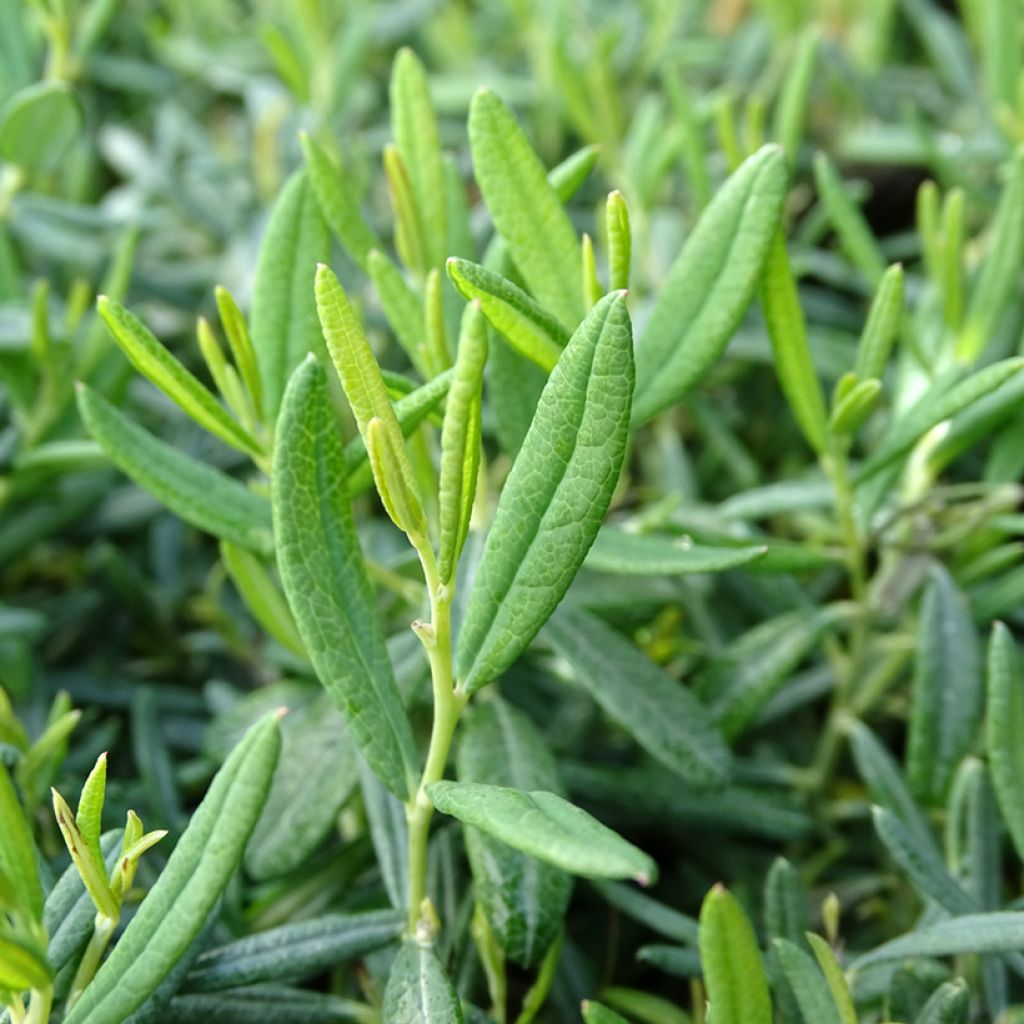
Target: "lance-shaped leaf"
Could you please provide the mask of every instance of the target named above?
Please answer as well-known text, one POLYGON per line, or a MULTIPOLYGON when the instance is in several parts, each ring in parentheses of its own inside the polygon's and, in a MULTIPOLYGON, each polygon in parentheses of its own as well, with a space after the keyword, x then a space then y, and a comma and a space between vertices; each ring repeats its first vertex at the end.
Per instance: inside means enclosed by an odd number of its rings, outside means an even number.
POLYGON ((437 809, 475 827, 512 847, 573 874, 609 878, 632 878, 644 885, 652 884, 657 878, 657 867, 650 857, 584 811, 556 794, 544 791, 527 792, 493 785, 443 781, 427 786, 428 794, 437 809))
POLYGON ((140 486, 154 494, 174 513, 197 528, 242 547, 268 555, 273 551, 270 506, 267 500, 220 471, 171 447, 131 421, 105 399, 85 385, 79 385, 78 406, 85 426, 114 464, 140 486))
POLYGON ((221 768, 158 879, 110 955, 65 1019, 66 1024, 119 1024, 147 1000, 183 956, 200 931, 237 868, 250 833, 266 797, 278 755, 280 742, 277 715, 273 712, 249 730, 221 768))
POLYGON ((427 270, 427 259, 423 228, 410 176, 402 155, 395 146, 389 144, 384 147, 383 162, 394 214, 395 228, 395 245, 401 262, 421 280, 425 275, 427 270))
POLYGON ((388 944, 400 934, 403 919, 395 911, 371 911, 351 914, 336 913, 287 924, 233 941, 200 954, 185 980, 184 987, 189 992, 217 991, 244 985, 309 977, 388 944))
POLYGON ((478 302, 468 304, 463 315, 455 372, 447 402, 442 432, 439 483, 439 572, 442 582, 448 583, 454 574, 469 528, 476 488, 480 456, 481 432, 481 396, 484 366, 488 347, 486 326, 478 302))
POLYGON ((1024 787, 1020 784, 1024 776, 1024 745, 1020 742, 1024 733, 1024 679, 1021 674, 1017 649, 1010 631, 1003 623, 996 623, 993 629, 988 652, 987 675, 988 706, 986 720, 986 743, 993 785, 1002 815, 1019 857, 1024 858, 1024 787))
POLYGON ((1024 369, 1024 358, 1009 358, 990 365, 951 385, 947 379, 940 380, 910 409, 893 426, 879 446, 854 474, 854 483, 860 484, 901 457, 926 433, 940 423, 971 407, 1024 369))
POLYGON ((945 982, 932 994, 916 1019, 915 1024, 968 1024, 971 1003, 971 991, 966 981, 960 977, 952 981, 945 982))
POLYGON ((307 354, 323 352, 322 337, 317 319, 312 287, 316 265, 328 257, 330 236, 305 172, 297 172, 288 180, 274 204, 260 250, 256 271, 251 321, 252 341, 259 364, 266 418, 271 422, 275 420, 289 375, 307 354))
POLYGON ((772 136, 783 146, 791 164, 795 164, 804 135, 807 117, 808 99, 813 80, 820 42, 820 33, 816 27, 809 27, 799 41, 783 83, 775 111, 772 136))
POLYGON ((27 936, 13 933, 5 928, 0 928, 0 991, 19 992, 32 989, 45 990, 50 986, 52 975, 43 948, 35 941, 27 936))
POLYGON ((440 267, 445 257, 447 231, 443 161, 436 118, 430 98, 428 81, 423 65, 410 49, 403 47, 395 58, 389 92, 393 136, 410 180, 419 222, 422 229, 427 267, 440 267))
POLYGON ((375 249, 368 253, 367 272, 376 290, 386 317, 399 343, 418 372, 425 376, 429 376, 423 343, 423 329, 424 313, 421 299, 399 269, 387 255, 375 249))
POLYGON ((762 309, 771 344, 776 371, 781 387, 805 437, 816 453, 823 453, 827 444, 827 427, 824 400, 811 358, 805 321, 789 263, 784 236, 776 231, 765 262, 761 287, 762 309))
POLYGON ((97 301, 97 309, 110 329, 119 346, 138 371, 158 387, 197 423, 229 445, 250 455, 262 455, 262 447, 224 408, 210 391, 203 385, 168 351, 137 318, 114 300, 101 296, 97 301))
POLYGON ((627 1020, 619 1014, 602 1004, 589 1000, 584 1000, 581 1005, 581 1012, 585 1024, 630 1024, 627 1020))
POLYGON ((606 206, 606 230, 608 254, 609 282, 609 289, 613 291, 628 288, 629 284, 631 256, 631 228, 628 207, 621 193, 616 190, 609 194, 606 206))
POLYGON ((831 947, 821 936, 808 932, 806 937, 824 975, 834 1004, 839 1013, 842 1024, 859 1024, 850 991, 842 970, 831 947))
POLYGON ((349 254, 362 269, 367 270, 369 251, 380 248, 380 240, 361 213, 350 182, 346 180, 344 169, 337 167, 320 144, 303 132, 300 138, 306 161, 306 172, 322 214, 331 231, 349 254))
POLYGON ((458 643, 458 668, 461 685, 469 694, 501 674, 515 661, 560 602, 592 544, 611 499, 624 458, 633 385, 633 358, 630 323, 624 295, 618 293, 603 298, 575 332, 543 390, 535 415, 503 491, 474 581, 458 643))
POLYGON ((897 338, 904 311, 904 272, 901 264, 894 264, 887 269, 878 284, 859 342, 854 370, 859 379, 882 378, 886 369, 893 346, 897 338))
POLYGON ((967 602, 946 570, 935 566, 921 605, 907 755, 907 774, 910 787, 920 799, 935 805, 943 801, 957 765, 970 752, 980 726, 984 693, 980 648, 971 612, 967 602))
POLYGON ((262 388, 257 359, 245 319, 230 292, 221 285, 215 288, 215 299, 222 326, 232 352, 232 356, 257 412, 261 414, 263 409, 262 388))
POLYGON ((470 108, 469 131, 475 174, 496 229, 506 243, 511 256, 532 294, 567 327, 577 324, 583 317, 579 243, 571 223, 540 161, 512 113, 492 91, 482 89, 474 97, 470 108))
POLYGON ((464 1019, 459 998, 441 962, 431 946, 407 940, 392 964, 383 1001, 383 1020, 390 1024, 463 1024, 464 1019))
POLYGON ((723 886, 718 885, 709 892, 703 903, 700 916, 699 945, 709 1005, 717 1024, 771 1024, 773 1016, 763 960, 750 922, 737 900, 723 886))
MULTIPOLYGON (((509 959, 527 968, 538 963, 558 935, 571 891, 571 879, 563 871, 514 849, 472 827, 465 826, 465 841, 474 880, 474 893, 501 948, 509 959)), ((520 790, 544 790, 559 793, 563 792, 555 758, 528 717, 498 698, 474 709, 463 728, 457 760, 458 781, 513 787, 520 790)))
POLYGON ((602 621, 584 611, 560 609, 548 623, 544 635, 573 668, 574 676, 610 717, 628 731, 650 755, 694 785, 708 787, 724 784, 728 779, 731 757, 711 715, 692 693, 602 621))
POLYGON ((346 491, 344 455, 324 372, 317 360, 310 358, 298 368, 289 385, 278 428, 273 475, 273 500, 278 563, 284 588, 306 651, 321 682, 337 703, 363 756, 388 787, 402 799, 409 793, 415 773, 416 757, 410 726, 403 708, 382 637, 346 491))
POLYGON ((633 421, 641 424, 681 398, 717 362, 754 296, 771 242, 779 226, 788 183, 786 156, 778 146, 766 146, 746 160, 712 199, 673 264, 637 345, 637 393, 633 421))
POLYGON ((6 766, 0 762, 0 818, 4 823, 0 833, 0 867, 11 881, 18 896, 33 918, 40 919, 43 912, 43 894, 36 865, 36 852, 30 829, 6 766))
POLYGON ((694 543, 689 537, 631 533, 608 526, 601 528, 585 562, 588 568, 607 573, 629 575, 670 575, 729 571, 761 558, 770 550, 765 546, 717 547, 694 543))
POLYGON ((773 945, 776 956, 802 1015, 804 1024, 843 1024, 831 996, 829 987, 821 970, 813 958, 793 942, 783 938, 776 938, 773 945))
POLYGON ((329 268, 321 264, 316 272, 316 304, 329 354, 337 371, 368 453, 375 482, 389 514, 398 526, 407 532, 423 530, 423 514, 415 477, 403 435, 378 365, 358 319, 336 277, 329 268))
POLYGON ((964 914, 930 924, 924 924, 908 934, 879 946, 857 959, 853 966, 856 971, 860 971, 872 964, 891 959, 909 959, 921 957, 939 957, 969 954, 1010 953, 1024 949, 1024 912, 994 912, 983 914, 964 914))
POLYGON ((462 295, 469 301, 478 300, 484 314, 495 329, 501 332, 514 349, 547 371, 551 370, 557 362, 569 337, 568 333, 561 324, 520 288, 500 275, 470 261, 452 257, 446 262, 449 276, 462 295))

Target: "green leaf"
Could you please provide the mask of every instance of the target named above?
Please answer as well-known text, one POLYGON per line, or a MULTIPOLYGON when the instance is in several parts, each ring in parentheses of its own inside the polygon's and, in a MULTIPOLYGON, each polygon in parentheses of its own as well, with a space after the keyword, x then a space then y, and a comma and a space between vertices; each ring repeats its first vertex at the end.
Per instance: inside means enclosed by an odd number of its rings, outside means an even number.
POLYGON ((937 564, 933 569, 921 606, 907 750, 907 776, 912 792, 926 803, 939 804, 944 800, 957 765, 972 750, 981 722, 984 694, 980 647, 969 605, 946 570, 937 564))
POLYGON ((820 936, 808 931, 806 938, 824 975, 835 1007, 838 1011, 842 1024, 859 1024, 848 985, 831 946, 820 936))
POLYGON ((769 550, 764 546, 713 547, 694 543, 689 537, 631 533, 605 525, 600 530, 586 558, 587 568, 607 573, 631 575, 668 575, 721 572, 737 568, 763 557, 769 550))
POLYGON ((383 1019, 388 1024, 463 1024, 463 1015, 458 996, 433 948, 407 940, 403 945, 391 968, 384 996, 383 1019))
POLYGON ((630 1024, 627 1020, 618 1013, 599 1003, 589 1000, 583 1000, 581 1007, 582 1016, 585 1024, 630 1024))
POLYGON ((265 804, 255 827, 245 858, 246 871, 257 881, 279 877, 299 868, 312 855, 335 826, 338 814, 358 783, 357 756, 343 719, 325 693, 289 714, 282 721, 279 763, 265 804))
POLYGON ((428 794, 438 810, 451 815, 512 847, 573 874, 612 878, 633 878, 644 886, 654 882, 658 870, 652 859, 587 813, 556 794, 542 791, 524 792, 509 788, 477 783, 460 783, 444 781, 427 786, 428 794))
POLYGON ((809 904, 809 897, 798 870, 786 858, 778 857, 773 863, 765 879, 764 896, 764 917, 768 937, 784 939, 791 943, 802 947, 807 927, 807 911, 809 904))
POLYGON ((405 912, 408 908, 409 861, 408 856, 408 825, 404 806, 369 769, 363 761, 359 766, 363 806, 369 826, 370 836, 384 889, 393 908, 405 912))
POLYGON ((863 214, 856 205, 835 167, 824 152, 818 152, 814 160, 814 174, 818 193, 838 238, 840 246, 852 264, 859 269, 873 286, 878 286, 885 271, 886 264, 873 233, 863 214))
POLYGON ((746 160, 711 200, 670 269, 637 346, 637 394, 633 417, 636 425, 650 420, 656 413, 678 401, 718 360, 756 293, 762 269, 781 219, 788 183, 787 159, 779 146, 766 146, 746 160))
POLYGON ((31 174, 53 172, 58 168, 81 131, 83 118, 80 104, 68 84, 53 79, 27 86, 13 95, 0 110, 0 158, 31 174))
POLYGON ((484 367, 488 348, 487 330, 478 302, 468 304, 463 314, 456 366, 447 402, 441 437, 441 456, 438 488, 439 522, 439 545, 438 568, 441 581, 447 584, 452 579, 469 530, 476 490, 481 444, 481 400, 484 367))
POLYGON ((0 922, 0 990, 4 989, 14 992, 26 991, 32 989, 44 990, 49 987, 52 975, 43 950, 33 941, 15 934, 6 933, 7 929, 0 922))
POLYGON ((606 624, 585 611, 558 610, 543 632, 555 649, 573 667, 574 677, 612 719, 624 728, 646 752, 692 785, 707 787, 721 786, 729 779, 731 756, 707 709, 687 689, 606 624))
POLYGON ((775 938, 773 945, 776 955, 802 1014, 804 1024, 844 1024, 832 998, 829 987, 818 965, 810 955, 791 941, 783 938, 775 938))
POLYGON ((379 625, 345 486, 344 454, 323 368, 311 357, 296 370, 287 390, 278 429, 273 472, 273 501, 278 560, 282 581, 301 637, 317 675, 341 711, 363 756, 392 792, 404 799, 415 785, 417 759, 410 726, 402 706, 379 625))
POLYGON ((777 374, 783 391, 805 437, 816 453, 823 454, 827 445, 827 426, 824 400, 819 382, 811 359, 805 320, 790 267, 783 234, 779 231, 775 235, 765 261, 761 286, 761 304, 770 340, 777 374))
POLYGON ((396 338, 418 372, 429 377, 423 334, 424 315, 423 304, 419 296, 390 258, 375 248, 368 253, 367 272, 377 292, 385 315, 395 334, 396 338))
POLYGON ((293 370, 309 352, 322 353, 323 341, 314 303, 313 283, 316 264, 327 259, 329 252, 329 235, 306 174, 300 171, 291 176, 275 201, 261 246, 256 271, 251 319, 252 342, 258 359, 263 391, 265 416, 270 423, 276 419, 286 384, 293 370))
POLYGON ((257 359, 245 319, 230 292, 221 285, 214 289, 216 303, 222 327, 227 338, 235 364, 239 372, 258 415, 262 414, 263 405, 262 386, 257 359))
POLYGON ((506 242, 511 256, 534 297, 557 317, 564 327, 573 328, 583 317, 580 265, 580 246, 574 229, 542 165, 512 113, 493 92, 482 88, 473 98, 470 109, 469 130, 475 175, 497 231, 506 242))
POLYGON ((1019 857, 1024 861, 1024 787, 1020 784, 1024 776, 1024 746, 1020 741, 1024 733, 1024 680, 1021 675, 1018 654, 1012 635, 1004 624, 996 623, 993 628, 988 651, 987 671, 988 679, 987 687, 986 744, 993 785, 1002 816, 1019 857))
POLYGON ((858 381, 852 387, 834 407, 829 418, 828 427, 829 432, 840 437, 850 435, 856 432, 874 407, 881 392, 881 382, 876 378, 858 381))
POLYGON ((242 938, 202 953, 186 977, 183 986, 188 992, 210 992, 259 983, 304 979, 333 968, 388 944, 401 933, 402 917, 394 911, 371 911, 351 914, 335 913, 284 925, 242 938))
POLYGON ((606 231, 608 252, 609 290, 615 291, 629 288, 631 253, 631 231, 628 207, 621 193, 616 190, 609 194, 606 206, 606 231))
POLYGON ((943 983, 932 995, 916 1019, 915 1024, 967 1024, 971 1005, 971 992, 966 981, 959 979, 943 983))
POLYGON ((1010 358, 990 365, 951 385, 941 381, 926 393, 905 415, 898 419, 879 446, 854 474, 854 482, 859 485, 906 453, 929 430, 975 404, 1024 369, 1024 359, 1010 358))
POLYGON ((383 161, 395 222, 395 245, 401 262, 420 280, 424 278, 428 270, 425 238, 411 179, 402 155, 394 145, 388 144, 383 149, 383 161))
POLYGON ((279 752, 280 742, 277 713, 270 713, 249 730, 217 774, 158 879, 111 953, 64 1021, 68 1024, 119 1024, 153 993, 191 945, 236 871, 246 843, 265 800, 279 752))
POLYGON ((860 380, 875 378, 881 380, 887 367, 892 349, 897 339, 904 311, 904 272, 901 264, 894 264, 887 269, 878 283, 864 328, 859 341, 854 371, 860 380))
POLYGON ((376 485, 389 514, 398 526, 411 534, 422 529, 423 515, 415 476, 401 429, 375 358, 358 319, 336 277, 327 266, 320 264, 316 274, 316 305, 331 359, 337 371, 365 445, 376 485))
POLYGON ((106 780, 107 754, 104 752, 99 756, 82 789, 75 821, 78 828, 97 867, 103 869, 104 865, 103 855, 100 847, 101 819, 105 796, 106 780))
POLYGON ((426 268, 441 266, 444 260, 447 236, 444 178, 444 168, 436 118, 431 102, 426 73, 421 62, 409 48, 402 48, 395 58, 389 90, 392 130, 396 145, 409 176, 425 244, 426 268))
POLYGON ((0 866, 13 884, 20 900, 35 920, 41 919, 43 911, 43 895, 36 864, 36 851, 29 825, 21 806, 6 766, 0 761, 0 818, 5 823, 0 832, 0 866))
POLYGON ((783 147, 791 164, 795 166, 804 136, 808 109, 808 100, 816 66, 820 42, 820 33, 816 26, 810 26, 797 42, 796 51, 789 64, 776 107, 773 128, 773 136, 783 147))
POLYGON ((457 660, 460 686, 469 694, 499 676, 516 660, 560 602, 593 542, 615 489, 625 453, 633 379, 631 329, 624 296, 617 294, 603 298, 576 331, 545 386, 533 422, 503 490, 474 581, 458 642, 457 660))
POLYGON ((752 926, 739 903, 722 885, 713 888, 705 898, 701 909, 699 945, 710 1011, 716 1024, 772 1024, 773 1014, 763 962, 752 926))
MULTIPOLYGON (((336 1024, 340 1021, 372 1022, 379 1019, 379 1013, 365 1003, 320 992, 299 989, 285 985, 267 984, 242 987, 223 993, 180 993, 173 996, 162 1014, 162 1018, 191 1024, 251 1024, 255 1021, 272 1021, 276 1024, 336 1024)), ((130 1024, 150 1024, 141 1020, 130 1024)))
POLYGON ((461 294, 469 301, 477 300, 491 325, 503 335, 514 349, 548 372, 555 366, 569 337, 568 332, 559 323, 528 295, 504 277, 470 261, 452 257, 446 262, 449 276, 461 294))
POLYGON ((930 924, 923 924, 910 933, 885 943, 858 958, 853 965, 858 972, 872 964, 893 959, 954 956, 969 954, 1010 953, 1024 949, 1024 912, 994 912, 982 914, 964 914, 930 924))
POLYGON ((263 630, 286 649, 300 658, 305 659, 306 654, 293 617, 279 586, 272 578, 265 563, 252 553, 227 541, 222 541, 220 545, 221 559, 227 572, 239 593, 263 630))
MULTIPOLYGON (((483 909, 494 935, 508 959, 526 968, 538 964, 558 935, 573 885, 568 875, 546 863, 518 851, 468 825, 464 829, 466 847, 473 875, 475 899, 483 909)), ((513 787, 520 790, 546 790, 561 794, 562 788, 555 759, 532 722, 522 713, 498 698, 474 709, 461 731, 457 765, 458 781, 513 787)))
POLYGON ((252 456, 260 456, 263 452, 261 445, 227 412, 210 391, 195 378, 152 334, 139 320, 115 301, 101 295, 97 301, 97 309, 111 331, 117 343, 136 369, 159 388, 196 422, 228 445, 252 456))
POLYGON ((229 542, 265 555, 272 554, 273 544, 269 503, 240 482, 168 445, 134 423, 88 386, 79 385, 78 407, 86 428, 114 463, 138 485, 151 492, 173 512, 191 525, 229 542))
POLYGON ((300 138, 306 162, 306 172, 321 212, 331 231, 353 259, 364 271, 368 270, 369 251, 382 247, 379 238, 361 214, 350 181, 346 179, 345 170, 336 166, 326 151, 310 136, 302 132, 300 138))

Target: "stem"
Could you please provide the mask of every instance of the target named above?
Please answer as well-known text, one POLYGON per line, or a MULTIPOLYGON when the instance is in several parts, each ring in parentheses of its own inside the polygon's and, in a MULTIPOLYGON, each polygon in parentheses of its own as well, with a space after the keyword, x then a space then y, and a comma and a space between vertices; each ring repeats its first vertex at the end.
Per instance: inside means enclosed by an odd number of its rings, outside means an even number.
POLYGON ((854 493, 850 484, 845 450, 835 444, 823 459, 823 466, 833 485, 840 528, 844 542, 851 594, 857 609, 848 642, 846 665, 837 678, 825 726, 808 775, 808 781, 812 791, 819 792, 827 786, 840 752, 843 727, 863 659, 868 635, 868 597, 866 551, 864 540, 857 524, 854 493))
POLYGON ((103 955, 118 924, 118 918, 97 913, 94 925, 94 930, 77 969, 67 1001, 67 1010, 73 1007, 95 975, 103 955))
POLYGON ((426 790, 429 785, 442 779, 455 729, 467 699, 455 692, 452 664, 451 633, 451 615, 452 587, 441 582, 432 548, 428 542, 421 545, 420 554, 431 605, 431 624, 414 624, 414 629, 426 648, 431 671, 434 708, 434 715, 426 763, 416 793, 405 805, 408 828, 408 886, 409 908, 408 929, 411 934, 415 933, 421 918, 421 906, 426 895, 427 851, 430 824, 434 808, 426 790))
POLYGON ((48 985, 45 989, 33 989, 28 1014, 24 1019, 26 1024, 48 1024, 53 1000, 53 993, 52 986, 48 985))

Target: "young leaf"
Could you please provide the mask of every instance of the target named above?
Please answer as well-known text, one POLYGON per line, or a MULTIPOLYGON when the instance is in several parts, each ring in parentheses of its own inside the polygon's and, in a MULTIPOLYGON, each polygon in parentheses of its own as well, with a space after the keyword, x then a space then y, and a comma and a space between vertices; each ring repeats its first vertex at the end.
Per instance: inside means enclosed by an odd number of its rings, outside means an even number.
POLYGON ((607 573, 630 575, 669 575, 728 571, 762 558, 769 550, 763 546, 714 547, 696 544, 687 537, 629 533, 609 526, 601 527, 586 559, 587 568, 607 573))
POLYGON ((279 750, 278 716, 272 712, 249 731, 221 768, 163 870, 111 954, 65 1019, 66 1024, 120 1024, 154 992, 195 939, 234 873, 267 794, 279 750))
POLYGON ((797 870, 786 858, 778 857, 773 863, 765 879, 764 896, 764 914, 767 933, 772 938, 781 938, 799 946, 803 945, 807 926, 808 894, 797 870))
POLYGON ((547 177, 545 170, 512 113, 493 92, 482 88, 474 97, 470 108, 469 131, 475 174, 497 231, 505 241, 513 260, 536 299, 554 314, 564 327, 573 328, 583 317, 580 265, 580 246, 571 223, 547 177))
POLYGON ((502 333, 514 349, 548 372, 555 366, 569 337, 568 332, 533 299, 510 281, 478 264, 453 257, 447 261, 447 272, 458 290, 469 301, 478 301, 484 314, 493 327, 502 333))
POLYGON ((784 80, 775 112, 773 131, 773 138, 782 145, 791 164, 795 166, 805 130, 809 94, 816 66, 821 34, 813 27, 807 30, 800 39, 784 80))
POLYGON ((405 942, 391 967, 383 1002, 383 1020, 390 1024, 463 1024, 464 1018, 458 996, 433 948, 411 940, 405 942))
POLYGON ((447 402, 441 438, 441 455, 438 490, 440 535, 438 565, 441 581, 446 584, 452 579, 469 529, 476 489, 481 440, 481 395, 488 344, 486 327, 479 303, 473 302, 466 306, 462 320, 455 372, 447 402))
MULTIPOLYGON (((554 867, 518 851, 468 825, 464 827, 466 848, 473 876, 475 898, 485 914, 492 933, 508 959, 526 968, 539 963, 559 933, 572 888, 571 877, 554 867)), ((474 709, 464 726, 457 759, 458 781, 563 793, 555 759, 529 718, 498 698, 474 709)))
POLYGON ((417 760, 410 726, 403 709, 379 627, 346 490, 344 456, 324 371, 317 361, 309 357, 294 374, 288 388, 279 423, 273 472, 273 501, 278 560, 282 581, 304 646, 321 681, 338 705, 362 754, 389 788, 403 800, 413 787, 417 760))
POLYGON ((307 354, 323 352, 323 344, 313 297, 312 285, 316 264, 327 259, 329 248, 328 232, 305 172, 298 172, 289 179, 274 204, 261 246, 256 271, 251 319, 252 341, 259 363, 266 419, 271 422, 275 421, 289 375, 307 354))
POLYGON ((629 288, 631 253, 631 231, 628 207, 620 192, 614 191, 608 195, 606 207, 606 231, 608 251, 609 283, 609 291, 615 291, 629 288))
POLYGON ((806 936, 826 980, 834 1006, 837 1010, 842 1024, 859 1024, 848 985, 831 946, 821 936, 808 932, 806 936))
POLYGON ((901 264, 893 264, 887 269, 878 283, 864 328, 859 341, 854 371, 860 380, 875 378, 881 380, 887 367, 893 346, 897 338, 904 310, 904 272, 901 264))
POLYGON ((35 846, 27 820, 20 804, 9 773, 5 765, 0 761, 0 818, 5 823, 0 832, 0 867, 12 882, 19 897, 34 919, 39 920, 43 913, 43 893, 37 870, 35 846))
POLYGON ((422 226, 426 260, 425 268, 440 267, 444 261, 447 236, 444 177, 444 167, 436 119, 430 98, 428 81, 423 65, 410 49, 402 48, 395 58, 389 91, 393 137, 410 179, 419 221, 422 226))
POLYGON ((224 408, 207 388, 203 385, 163 346, 141 322, 116 301, 100 295, 96 307, 122 350, 138 371, 158 387, 196 422, 228 445, 252 456, 262 455, 262 447, 224 408))
POLYGON ((221 324, 231 349, 232 356, 258 415, 262 413, 263 406, 262 387, 256 355, 245 320, 232 295, 221 285, 215 288, 215 299, 221 324))
POLYGON ((631 328, 623 294, 604 297, 575 332, 544 388, 534 419, 505 486, 474 581, 458 642, 457 663, 461 687, 469 694, 499 676, 517 659, 562 599, 596 535, 615 488, 625 452, 633 379, 631 328))
POLYGON ((727 782, 732 759, 710 715, 690 691, 599 619, 586 612, 560 609, 547 624, 544 635, 573 668, 575 677, 612 719, 625 728, 650 755, 693 785, 710 788, 727 782))
POLYGON ((364 271, 368 271, 368 256, 370 251, 381 247, 380 239, 364 218, 352 193, 351 183, 345 179, 344 169, 336 167, 327 152, 310 136, 302 132, 300 138, 306 162, 306 173, 321 212, 331 231, 353 259, 364 271))
POLYGON ((426 274, 428 269, 424 232, 409 173, 402 156, 394 145, 385 145, 383 153, 384 169, 388 182, 395 223, 395 245, 401 262, 421 281, 426 274))
POLYGON ((114 463, 135 482, 158 497, 171 511, 190 524, 229 542, 265 555, 273 553, 270 507, 266 499, 220 471, 171 447, 134 423, 88 386, 79 385, 78 406, 85 427, 114 463))
POLYGON ((699 944, 709 1005, 716 1024, 772 1024, 773 1014, 763 962, 752 926, 739 903, 723 886, 717 885, 705 896, 700 915, 699 944))
POLYGON ((988 651, 987 673, 988 708, 986 718, 986 743, 993 785, 1002 816, 1019 857, 1024 860, 1024 788, 1020 785, 1024 774, 1024 748, 1019 740, 1024 733, 1024 680, 1021 675, 1017 650, 1011 633, 1003 623, 996 623, 993 628, 988 651))
POLYGON ((554 793, 542 791, 526 792, 492 785, 443 781, 427 786, 427 792, 438 811, 451 815, 512 847, 573 874, 612 878, 633 878, 644 886, 650 884, 657 878, 657 869, 652 859, 587 813, 554 793))
POLYGON ((788 182, 786 157, 779 146, 766 146, 746 160, 718 192, 702 215, 672 266, 637 345, 637 394, 633 417, 635 424, 643 423, 679 399, 700 380, 721 355, 754 296, 769 249, 780 223, 788 182))
POLYGON ((970 752, 981 723, 984 688, 979 644, 970 608, 947 571, 937 564, 933 569, 921 606, 907 754, 907 776, 912 791, 922 800, 935 804, 943 802, 957 764, 970 752))
POLYGON ((971 992, 966 982, 962 978, 943 983, 932 995, 916 1019, 915 1024, 967 1024, 971 1003, 971 992))
POLYGON ((805 322, 796 287, 789 265, 784 236, 777 231, 771 244, 765 261, 761 289, 762 308, 772 348, 776 370, 783 391, 806 439, 817 454, 823 453, 827 445, 827 427, 824 401, 811 358, 805 322))

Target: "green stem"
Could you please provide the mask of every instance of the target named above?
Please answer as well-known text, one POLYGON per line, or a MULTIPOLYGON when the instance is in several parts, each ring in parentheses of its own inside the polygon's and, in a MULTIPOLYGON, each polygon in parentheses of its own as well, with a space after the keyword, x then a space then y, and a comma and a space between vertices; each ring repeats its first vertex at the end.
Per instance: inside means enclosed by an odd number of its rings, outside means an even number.
POLYGON ((431 624, 414 624, 415 630, 426 648, 431 671, 434 708, 434 715, 426 763, 416 792, 406 805, 406 815, 408 827, 408 886, 409 908, 408 929, 411 934, 415 933, 421 918, 421 909, 426 894, 427 850, 430 824, 434 808, 426 790, 429 785, 442 779, 455 730, 466 702, 465 698, 455 692, 452 664, 451 633, 452 586, 441 583, 433 551, 427 542, 421 546, 420 554, 431 605, 431 624))
POLYGON ((118 918, 99 913, 95 917, 94 929, 76 972, 67 1001, 67 1010, 73 1007, 95 975, 103 955, 117 927, 118 918))
POLYGON ((53 1000, 53 993, 52 986, 48 986, 43 990, 32 990, 30 1006, 28 1014, 25 1018, 25 1024, 48 1024, 53 1000))

